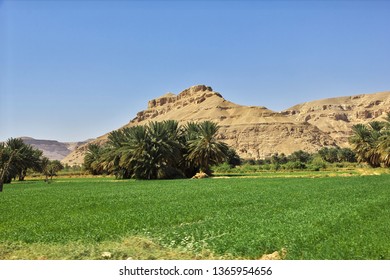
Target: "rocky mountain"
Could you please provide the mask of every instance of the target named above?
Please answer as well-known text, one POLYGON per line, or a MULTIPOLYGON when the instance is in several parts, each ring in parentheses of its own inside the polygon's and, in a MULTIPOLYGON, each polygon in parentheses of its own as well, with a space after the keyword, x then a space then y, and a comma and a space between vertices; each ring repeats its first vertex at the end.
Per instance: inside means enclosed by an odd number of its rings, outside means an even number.
MULTIPOLYGON (((297 150, 304 150, 310 152, 316 151, 325 146, 347 146, 352 124, 367 122, 381 118, 386 112, 390 112, 390 92, 385 92, 327 99, 299 104, 279 113, 260 106, 244 106, 233 103, 224 99, 220 93, 216 92, 210 87, 202 85, 198 85, 189 88, 178 94, 168 93, 158 98, 149 101, 147 109, 140 112, 124 127, 146 124, 150 121, 160 121, 173 119, 183 123, 190 121, 198 121, 210 120, 219 124, 220 128, 218 137, 236 150, 242 158, 264 158, 275 153, 282 153, 289 154, 297 150)), ((81 164, 88 145, 82 145, 61 161, 71 165, 81 164)), ((107 139, 108 133, 96 139, 95 143, 104 143, 107 139)))
POLYGON ((377 120, 382 120, 386 113, 390 111, 390 91, 371 94, 365 94, 335 98, 331 98, 308 102, 296 105, 282 112, 282 114, 292 117, 297 121, 306 122, 316 126, 322 131, 328 134, 339 146, 348 147, 348 139, 351 135, 351 129, 353 125, 360 123, 365 123, 377 120))
POLYGON ((76 142, 61 142, 54 140, 40 140, 29 137, 21 137, 25 144, 28 144, 42 151, 44 156, 45 156, 51 160, 62 160, 68 155, 79 147, 88 143, 88 141, 76 142))

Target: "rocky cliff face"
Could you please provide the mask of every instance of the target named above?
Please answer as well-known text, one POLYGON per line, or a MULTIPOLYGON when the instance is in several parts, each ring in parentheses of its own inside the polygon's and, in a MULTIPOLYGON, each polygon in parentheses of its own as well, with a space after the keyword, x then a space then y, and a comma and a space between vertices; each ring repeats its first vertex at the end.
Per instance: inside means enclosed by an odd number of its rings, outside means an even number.
POLYGON ((282 112, 284 115, 292 117, 297 121, 307 122, 318 127, 322 131, 326 133, 334 139, 339 146, 348 146, 348 139, 351 134, 351 129, 353 125, 360 123, 365 123, 376 120, 381 120, 390 110, 390 92, 381 92, 374 94, 363 94, 359 95, 319 100, 296 105, 282 112))
MULTIPOLYGON (((218 137, 236 150, 242 158, 263 158, 276 153, 282 153, 289 154, 300 149, 313 152, 324 146, 336 145, 335 140, 316 126, 307 122, 300 120, 288 113, 279 113, 260 106, 242 106, 226 100, 217 92, 210 87, 202 85, 198 85, 188 88, 177 95, 169 93, 148 102, 147 109, 138 113, 125 127, 146 124, 150 121, 160 121, 173 119, 183 123, 190 121, 198 121, 210 120, 219 124, 220 128, 218 137)), ((86 146, 82 146, 64 159, 63 163, 76 164, 82 163, 86 146)), ((107 138, 107 134, 96 139, 97 143, 103 143, 107 138)))
MULTIPOLYGON (((146 124, 150 121, 160 121, 173 119, 183 123, 190 121, 198 121, 210 120, 218 123, 220 128, 218 137, 236 150, 242 158, 263 158, 276 153, 282 153, 289 154, 300 149, 310 152, 314 152, 325 146, 348 146, 348 138, 351 133, 351 128, 354 124, 376 120, 380 120, 390 109, 390 92, 385 92, 319 100, 296 105, 280 113, 272 111, 264 107, 258 106, 242 106, 226 100, 217 92, 210 87, 203 85, 199 85, 188 88, 177 95, 168 93, 158 98, 149 101, 147 109, 138 113, 125 127, 146 124)), ((79 147, 65 158, 62 163, 75 164, 82 164, 87 145, 79 147)), ((95 143, 101 144, 106 141, 108 133, 96 139, 95 143)))
POLYGON ((288 154, 300 149, 310 151, 314 151, 323 146, 335 145, 334 140, 316 127, 308 123, 303 122, 260 106, 243 106, 235 104, 224 99, 220 93, 212 91, 212 88, 202 85, 198 85, 185 90, 176 96, 170 93, 148 102, 148 109, 137 114, 136 118, 131 121, 127 126, 131 126, 135 124, 146 124, 149 120, 160 121, 170 119, 174 119, 181 122, 210 120, 219 123, 220 129, 218 137, 235 149, 242 158, 263 158, 271 155, 277 152, 288 154))

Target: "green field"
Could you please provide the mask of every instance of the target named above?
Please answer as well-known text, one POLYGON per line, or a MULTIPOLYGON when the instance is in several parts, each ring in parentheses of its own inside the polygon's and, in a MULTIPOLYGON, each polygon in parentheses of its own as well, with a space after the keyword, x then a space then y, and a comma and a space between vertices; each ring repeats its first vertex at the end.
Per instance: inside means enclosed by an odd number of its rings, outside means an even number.
POLYGON ((113 259, 132 258, 136 259, 217 258, 255 259, 265 254, 286 249, 286 259, 390 259, 390 174, 376 176, 366 176, 307 178, 223 178, 196 180, 167 180, 151 181, 115 180, 111 178, 57 179, 50 184, 35 180, 16 182, 5 186, 4 192, 0 194, 0 259, 100 259, 104 251, 110 252, 113 259))

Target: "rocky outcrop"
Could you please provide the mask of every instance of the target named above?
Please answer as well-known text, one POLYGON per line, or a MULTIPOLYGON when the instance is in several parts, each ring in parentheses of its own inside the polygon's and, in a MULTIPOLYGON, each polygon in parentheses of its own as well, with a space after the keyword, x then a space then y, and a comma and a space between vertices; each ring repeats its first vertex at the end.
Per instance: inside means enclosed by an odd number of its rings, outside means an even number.
MULTIPOLYGON (((233 103, 224 99, 220 93, 216 92, 210 87, 203 85, 198 85, 189 88, 176 95, 172 93, 168 93, 158 98, 149 101, 147 109, 138 113, 125 127, 146 124, 151 121, 176 120, 183 124, 189 121, 200 121, 209 120, 218 123, 220 127, 218 138, 222 140, 235 149, 242 158, 251 158, 258 159, 267 157, 275 153, 283 153, 287 155, 297 150, 304 150, 310 152, 314 152, 325 146, 347 146, 352 126, 357 123, 379 120, 390 110, 390 92, 385 92, 319 100, 296 105, 280 113, 272 111, 262 106, 244 106, 233 103)), ((86 150, 86 145, 78 148, 64 159, 62 163, 81 164, 86 150)), ((102 144, 106 141, 108 133, 96 139, 94 143, 102 144)))
MULTIPOLYGON (((199 85, 188 88, 177 95, 169 93, 148 102, 147 109, 138 113, 125 127, 146 124, 150 121, 176 120, 183 124, 190 121, 198 122, 208 120, 218 123, 220 127, 218 138, 222 140, 235 149, 241 157, 257 159, 267 157, 275 152, 289 154, 297 150, 315 151, 323 147, 337 144, 332 138, 312 124, 302 121, 298 121, 293 117, 272 111, 262 106, 244 106, 233 103, 224 99, 220 93, 216 92, 210 87, 203 85, 199 85)), ((79 149, 62 161, 71 164, 82 163, 83 147, 79 149)), ((108 135, 104 135, 95 140, 102 144, 108 135)))
POLYGON ((282 112, 284 115, 293 117, 296 121, 305 121, 316 126, 324 132, 331 136, 339 146, 348 146, 348 139, 351 135, 351 129, 353 125, 360 123, 365 123, 376 120, 381 120, 390 110, 390 92, 381 92, 374 94, 365 94, 335 98, 331 98, 298 104, 282 112))
POLYGON ((158 98, 149 101, 147 109, 138 113, 137 114, 136 118, 131 121, 134 122, 142 122, 142 121, 154 118, 160 115, 163 115, 170 111, 179 109, 187 107, 188 105, 199 104, 203 102, 208 98, 215 96, 222 97, 219 93, 213 92, 212 88, 202 85, 197 85, 199 86, 194 86, 181 92, 180 94, 176 95, 172 93, 168 93, 158 98))

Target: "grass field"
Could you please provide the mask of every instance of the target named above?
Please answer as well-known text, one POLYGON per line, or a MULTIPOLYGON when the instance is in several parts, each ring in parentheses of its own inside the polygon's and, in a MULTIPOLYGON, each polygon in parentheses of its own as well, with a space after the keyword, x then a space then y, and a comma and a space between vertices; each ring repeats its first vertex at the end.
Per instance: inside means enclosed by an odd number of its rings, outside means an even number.
POLYGON ((178 259, 211 258, 255 259, 266 253, 287 250, 286 259, 390 259, 390 175, 374 176, 329 177, 319 178, 228 178, 193 180, 169 180, 151 181, 117 180, 109 178, 59 178, 49 184, 36 180, 17 182, 5 186, 4 192, 0 194, 0 259, 95 259, 104 258, 104 251, 111 252, 111 259, 178 259))

